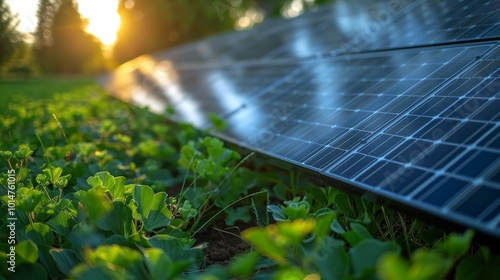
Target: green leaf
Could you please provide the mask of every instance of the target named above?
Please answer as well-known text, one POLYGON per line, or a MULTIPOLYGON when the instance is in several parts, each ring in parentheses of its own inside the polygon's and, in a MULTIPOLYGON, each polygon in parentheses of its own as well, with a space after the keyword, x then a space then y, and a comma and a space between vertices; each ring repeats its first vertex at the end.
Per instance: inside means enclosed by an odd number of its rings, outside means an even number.
POLYGON ((242 221, 246 223, 250 222, 251 218, 250 213, 250 206, 246 205, 247 206, 243 206, 235 208, 227 208, 225 212, 226 214, 225 222, 227 226, 233 226, 236 222, 237 221, 242 221))
POLYGON ((100 178, 100 179, 102 182, 102 186, 108 190, 114 186, 116 182, 114 177, 107 171, 103 171, 95 174, 96 177, 100 178))
POLYGON ((327 205, 328 203, 328 199, 325 193, 325 192, 324 188, 323 188, 314 187, 309 190, 309 193, 315 201, 316 200, 319 204, 323 205, 327 205))
POLYGON ((14 279, 23 279, 21 280, 27 279, 25 280, 39 279, 41 280, 48 279, 48 275, 43 266, 37 263, 24 263, 16 268, 15 275, 14 279))
POLYGON ((326 237, 321 240, 317 250, 313 256, 318 267, 318 269, 323 279, 340 279, 349 273, 349 256, 345 248, 345 243, 341 241, 334 239, 330 237, 326 237))
POLYGON ((181 149, 181 155, 178 161, 178 164, 186 169, 193 168, 193 164, 195 161, 196 157, 198 157, 201 153, 195 149, 193 141, 189 141, 189 143, 182 146, 181 149))
POLYGON ((125 177, 121 176, 113 178, 115 179, 115 184, 109 187, 108 189, 110 193, 114 199, 120 199, 124 197, 125 191, 126 190, 125 185, 126 180, 125 177))
POLYGON ((389 252, 380 257, 377 266, 377 273, 380 279, 391 280, 396 280, 405 279, 409 280, 413 279, 409 274, 409 270, 410 266, 408 262, 396 253, 389 252))
POLYGON ((289 201, 285 201, 284 204, 288 206, 287 207, 283 209, 284 214, 290 219, 293 220, 301 218, 305 218, 309 213, 310 208, 310 204, 306 201, 306 197, 301 201, 298 200, 301 199, 297 197, 293 200, 289 201))
POLYGON ((278 182, 273 188, 273 192, 276 197, 281 200, 285 201, 287 198, 290 190, 288 186, 280 182, 278 182))
POLYGON ((330 212, 323 214, 319 215, 316 219, 316 223, 315 227, 313 231, 315 238, 316 243, 320 243, 323 239, 330 231, 330 226, 332 222, 336 215, 335 212, 330 212))
POLYGON ((133 195, 135 201, 137 205, 137 211, 140 215, 144 224, 144 226, 148 231, 152 231, 155 229, 169 225, 172 215, 166 204, 167 193, 162 192, 154 194, 153 190, 148 186, 143 186, 139 185, 135 187, 133 195))
POLYGON ((197 214, 197 210, 193 208, 188 200, 185 200, 182 206, 180 206, 178 212, 182 215, 183 219, 188 220, 195 217, 197 214))
POLYGON ((19 150, 14 153, 14 158, 20 160, 26 159, 29 156, 34 152, 28 147, 21 147, 19 150))
POLYGON ((78 255, 75 251, 67 249, 62 249, 60 250, 52 250, 51 249, 50 254, 53 258, 54 259, 58 269, 65 275, 69 275, 72 269, 82 262, 81 258, 78 255))
POLYGON ((146 264, 152 280, 170 279, 174 275, 170 274, 172 273, 172 267, 173 263, 168 254, 166 254, 163 250, 156 248, 146 248, 144 252, 146 264))
POLYGON ((364 271, 368 269, 372 269, 376 267, 378 259, 385 253, 390 252, 395 252, 399 254, 400 250, 399 246, 394 243, 390 242, 382 242, 378 240, 374 239, 364 239, 351 249, 349 252, 351 263, 353 268, 353 272, 357 275, 361 275, 364 271))
POLYGON ((268 205, 267 208, 272 214, 273 219, 276 221, 288 221, 282 209, 279 207, 275 205, 268 205))
MULTIPOLYGON (((152 210, 149 214, 144 225, 145 229, 149 231, 153 231, 156 229, 164 227, 169 225, 171 220, 172 215, 170 211, 164 203, 160 206, 160 210, 152 210)), ((163 199, 163 198, 159 199, 156 199, 156 201, 159 201, 163 199)))
POLYGON ((349 199, 349 197, 347 194, 343 193, 339 193, 335 195, 335 203, 338 208, 341 212, 346 214, 349 216, 354 218, 354 213, 353 208, 349 199))
POLYGON ((153 247, 161 249, 168 254, 171 259, 176 263, 179 261, 186 260, 192 263, 202 254, 202 248, 198 249, 190 249, 187 245, 183 244, 182 239, 162 234, 158 234, 148 240, 149 244, 153 247))
POLYGON ((27 225, 25 229, 20 231, 18 235, 18 241, 26 240, 30 240, 37 245, 43 245, 52 246, 53 242, 54 242, 53 235, 50 229, 47 225, 40 223, 35 223, 27 225))
MULTIPOLYGON (((301 268, 297 267, 285 266, 283 266, 279 268, 279 269, 272 278, 273 279, 279 280, 300 279, 307 279, 309 275, 301 268)), ((313 276, 309 278, 315 279, 319 278, 318 277, 313 276)))
POLYGON ((429 251, 425 249, 419 249, 413 253, 411 259, 412 263, 410 269, 410 271, 415 273, 414 277, 417 279, 443 279, 452 267, 453 263, 451 259, 446 259, 440 254, 434 251, 429 251))
POLYGON ((196 167, 196 172, 202 176, 203 177, 209 179, 217 179, 219 176, 219 167, 215 161, 208 159, 203 159, 198 161, 198 163, 196 167))
POLYGON ((96 250, 88 252, 86 258, 88 263, 94 266, 101 265, 103 264, 109 266, 122 268, 128 271, 132 274, 138 279, 143 279, 147 278, 147 274, 144 267, 143 262, 142 255, 136 250, 126 247, 115 245, 102 245, 104 246, 99 246, 96 250))
POLYGON ((251 275, 255 268, 255 266, 260 255, 257 252, 253 251, 248 253, 237 256, 230 264, 229 267, 229 271, 231 275, 247 279, 251 275))
POLYGON ((57 233, 62 236, 68 236, 72 229, 76 224, 73 217, 69 213, 65 212, 60 212, 47 222, 48 225, 57 233))
POLYGON ((41 191, 24 187, 17 189, 16 205, 18 208, 18 210, 23 210, 27 212, 35 212, 36 209, 38 213, 39 213, 41 209, 37 209, 44 198, 45 194, 41 191))
POLYGON ((55 184, 59 179, 61 175, 63 170, 59 167, 56 168, 52 166, 51 167, 43 170, 44 175, 45 175, 52 184, 55 184))
POLYGON ((86 280, 90 279, 95 280, 99 280, 122 279, 132 279, 132 275, 124 269, 120 268, 109 269, 106 265, 102 264, 92 267, 85 264, 81 264, 72 269, 71 274, 72 278, 79 280, 86 280))
POLYGON ((36 244, 31 241, 27 240, 24 240, 16 245, 15 250, 16 248, 16 265, 20 265, 24 263, 35 263, 38 259, 38 249, 36 245, 36 244))
POLYGON ((78 223, 73 229, 69 235, 68 240, 71 244, 71 248, 76 251, 83 247, 89 247, 94 248, 101 244, 104 238, 103 239, 102 233, 98 231, 94 225, 89 223, 78 223))
POLYGON ((425 249, 419 249, 413 253, 411 257, 411 264, 410 264, 396 253, 390 253, 386 254, 380 258, 377 271, 380 278, 391 280, 403 279, 414 280, 439 279, 444 279, 451 268, 453 264, 452 260, 444 258, 442 255, 434 251, 429 251, 425 249))
POLYGON ((366 228, 366 227, 360 224, 354 223, 350 223, 350 226, 352 230, 353 231, 359 236, 364 239, 368 239, 373 237, 371 235, 369 232, 366 228))
POLYGON ((369 213, 363 213, 358 219, 362 224, 367 225, 371 223, 371 220, 368 214, 369 213))
POLYGON ((255 247, 257 251, 279 263, 284 263, 287 253, 284 247, 294 246, 299 244, 304 239, 306 235, 311 233, 315 225, 315 221, 311 219, 306 220, 298 219, 291 222, 280 222, 276 224, 272 224, 264 228, 259 228, 257 227, 248 229, 242 232, 242 237, 255 247))
POLYGON ((490 258, 491 254, 491 252, 489 248, 484 246, 481 246, 479 249, 479 254, 483 260, 488 260, 490 258))
POLYGON ((369 239, 373 239, 371 235, 368 231, 363 225, 356 223, 350 223, 351 230, 348 231, 343 234, 343 236, 346 240, 351 246, 355 246, 356 245, 363 240, 369 239))
POLYGON ((215 129, 215 130, 220 131, 226 129, 227 125, 225 121, 216 115, 212 113, 210 113, 209 116, 209 118, 215 129))
MULTIPOLYGON (((287 245, 297 245, 302 242, 305 237, 313 231, 316 225, 316 221, 312 219, 298 219, 291 222, 283 222, 277 223, 277 232, 280 239, 284 239, 287 245)), ((270 234, 274 234, 271 230, 270 234)))
POLYGON ((52 249, 52 246, 44 245, 38 245, 38 262, 43 265, 43 266, 45 270, 48 274, 49 278, 54 279, 59 279, 61 275, 53 258, 50 254, 50 250, 52 249))
POLYGON ((49 180, 46 175, 42 174, 38 174, 36 177, 36 182, 40 184, 41 185, 45 186, 49 184, 49 180))
POLYGON ((148 186, 137 185, 134 189, 133 197, 137 205, 138 206, 137 211, 145 221, 150 212, 152 208, 150 202, 154 200, 154 193, 152 189, 148 186))
POLYGON ((451 234, 440 244, 437 246, 444 251, 446 255, 456 260, 458 259, 467 253, 470 247, 470 244, 473 238, 474 234, 473 230, 467 230, 465 233, 460 235, 456 233, 451 234))
POLYGON ((256 228, 250 228, 242 232, 241 235, 244 239, 250 243, 254 248, 265 256, 270 258, 279 263, 285 262, 286 252, 284 248, 284 244, 279 244, 270 236, 269 231, 276 232, 276 225, 270 225, 265 228, 254 227, 256 228))
POLYGON ((92 176, 88 178, 86 182, 92 187, 95 188, 101 187, 103 186, 103 182, 102 181, 99 177, 95 176, 92 176))
POLYGON ((12 158, 13 155, 11 151, 0 151, 0 156, 4 157, 4 158, 8 159, 12 158))
POLYGON ((68 175, 60 176, 59 178, 54 184, 57 188, 61 189, 67 186, 68 183, 71 177, 71 176, 69 173, 68 175))
POLYGON ((489 279, 493 279, 497 278, 500 274, 500 256, 493 256, 489 258, 486 262, 475 256, 467 256, 459 263, 456 272, 456 280, 466 280, 489 279))
POLYGON ((109 212, 112 208, 112 204, 107 197, 104 188, 94 188, 87 191, 87 192, 83 191, 79 191, 74 194, 80 201, 83 205, 87 211, 90 219, 95 222, 102 216, 109 212))
POLYGON ((122 202, 118 201, 112 202, 113 209, 107 213, 103 216, 97 221, 97 225, 100 229, 113 231, 115 234, 122 235, 127 237, 135 233, 135 227, 133 223, 132 212, 130 208, 122 202))
POLYGON ((342 226, 338 221, 337 219, 334 219, 330 226, 330 229, 334 232, 341 235, 345 234, 346 232, 344 228, 342 226))

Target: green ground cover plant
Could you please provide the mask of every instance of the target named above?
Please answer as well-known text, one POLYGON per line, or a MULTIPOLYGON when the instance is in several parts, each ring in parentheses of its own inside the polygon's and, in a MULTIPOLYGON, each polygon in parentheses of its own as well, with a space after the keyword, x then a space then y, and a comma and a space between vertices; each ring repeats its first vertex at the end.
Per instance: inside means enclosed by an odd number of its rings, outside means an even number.
MULTIPOLYGON (((205 131, 198 131, 188 124, 172 124, 165 119, 169 113, 158 115, 111 98, 100 88, 87 79, 68 82, 49 80, 0 82, 0 99, 5 103, 0 122, 0 206, 0 279, 323 279, 484 279, 500 275, 500 257, 495 255, 486 247, 479 247, 472 242, 473 231, 449 234, 386 207, 339 191, 332 187, 317 187, 293 172, 268 166, 252 154, 242 155, 205 131), (249 245, 241 255, 231 256, 226 264, 208 265, 206 261, 212 247, 202 237, 215 230, 223 237, 230 235, 249 245), (11 210, 15 211, 15 272, 10 271, 9 216, 11 210), (10 185, 15 185, 15 193, 9 192, 10 185)), ((214 118, 217 127, 223 128, 223 123, 214 118)))

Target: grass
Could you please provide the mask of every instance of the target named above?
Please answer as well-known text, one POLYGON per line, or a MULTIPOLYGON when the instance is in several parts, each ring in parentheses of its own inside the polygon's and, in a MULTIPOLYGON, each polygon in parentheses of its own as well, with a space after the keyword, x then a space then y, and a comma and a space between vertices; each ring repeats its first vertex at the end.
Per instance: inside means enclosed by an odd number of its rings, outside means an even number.
POLYGON ((46 98, 58 93, 69 92, 82 87, 96 85, 94 77, 78 77, 66 78, 48 77, 50 78, 43 77, 35 79, 0 79, 0 102, 9 102, 16 96, 28 96, 33 99, 46 98))
MULTIPOLYGON (((15 249, 19 274, 28 277, 63 279, 86 279, 94 277, 152 279, 200 279, 204 277, 217 279, 258 277, 262 279, 276 279, 332 277, 336 279, 444 279, 448 275, 483 277, 500 274, 500 257, 492 255, 485 246, 473 251, 469 249, 473 232, 449 235, 386 207, 351 196, 329 187, 318 188, 304 178, 288 171, 260 165, 224 146, 222 142, 186 124, 170 124, 165 118, 109 97, 90 78, 14 80, 0 82, 0 100, 8 104, 0 121, 0 160, 9 163, 0 165, 0 184, 7 186, 9 166, 16 170, 16 195, 0 187, 0 228, 6 228, 9 200, 15 201, 17 242, 15 249), (230 261, 226 266, 204 266, 206 254, 212 247, 197 240, 200 235, 204 235, 215 223, 221 232, 234 227, 245 242, 252 245, 252 249, 230 261), (260 226, 244 230, 249 224, 260 226)), ((7 234, 0 231, 0 278, 12 276, 6 265, 11 248, 6 242, 7 234)))

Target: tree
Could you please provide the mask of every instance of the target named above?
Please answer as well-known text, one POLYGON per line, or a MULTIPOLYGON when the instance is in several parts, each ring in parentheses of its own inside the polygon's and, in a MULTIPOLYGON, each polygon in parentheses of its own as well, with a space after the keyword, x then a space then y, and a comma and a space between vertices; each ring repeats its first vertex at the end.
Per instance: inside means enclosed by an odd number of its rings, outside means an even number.
MULTIPOLYGON (((42 19, 51 22, 50 29, 44 31, 40 42, 41 46, 37 52, 38 61, 44 71, 53 73, 72 74, 86 72, 94 72, 102 70, 104 60, 100 43, 95 37, 85 32, 84 29, 86 24, 79 13, 76 4, 71 0, 60 0, 56 11, 51 19, 42 19), (47 40, 47 34, 50 36, 47 40)), ((39 12, 43 9, 45 4, 52 1, 47 1, 41 0, 39 12)), ((46 11, 50 12, 50 8, 46 11)))
POLYGON ((279 15, 283 7, 288 7, 295 1, 300 1, 305 9, 312 7, 317 4, 329 2, 334 0, 317 0, 311 1, 299 0, 191 0, 120 0, 118 12, 121 18, 121 25, 113 51, 115 59, 119 62, 123 62, 145 53, 152 52, 172 47, 218 33, 235 29, 238 20, 246 15, 248 11, 257 11, 262 14, 273 15, 279 15))
POLYGON ((16 29, 18 24, 18 20, 11 12, 9 8, 4 0, 0 0, 0 70, 3 70, 6 66, 15 56, 20 47, 23 45, 23 38, 21 33, 16 29))
POLYGON ((35 40, 35 48, 39 49, 45 46, 48 46, 52 44, 52 35, 50 29, 52 25, 52 21, 57 10, 60 4, 60 0, 40 0, 37 13, 37 19, 38 21, 37 28, 34 34, 35 40))
MULTIPOLYGON (((235 9, 229 4, 230 0, 216 0, 212 1, 200 0, 187 1, 183 0, 121 0, 118 9, 121 19, 121 25, 114 48, 114 55, 117 61, 123 62, 142 54, 160 50, 171 47, 220 32, 233 29, 234 24, 234 18, 223 15, 226 8, 235 9)), ((243 1, 240 8, 243 9, 248 1, 243 1)))

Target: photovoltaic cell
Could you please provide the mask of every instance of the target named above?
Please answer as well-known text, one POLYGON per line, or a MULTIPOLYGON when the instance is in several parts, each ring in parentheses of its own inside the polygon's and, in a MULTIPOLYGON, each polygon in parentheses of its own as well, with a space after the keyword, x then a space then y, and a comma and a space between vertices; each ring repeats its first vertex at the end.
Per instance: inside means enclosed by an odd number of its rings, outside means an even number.
POLYGON ((177 48, 169 51, 156 54, 156 59, 168 59, 180 64, 189 62, 202 63, 263 60, 267 61, 275 59, 300 58, 329 54, 354 53, 375 50, 398 48, 474 40, 500 37, 500 6, 497 1, 471 0, 450 0, 438 1, 416 0, 378 0, 367 2, 363 0, 351 0, 347 2, 340 2, 290 20, 284 24, 280 21, 272 20, 256 28, 238 33, 223 34, 210 39, 177 48))
MULTIPOLYGON (((357 167, 364 172, 344 177, 354 183, 385 192, 401 194, 409 201, 417 206, 430 209, 447 217, 453 217, 457 221, 468 219, 470 224, 479 224, 487 221, 476 219, 485 209, 484 205, 489 205, 486 194, 494 194, 500 185, 488 176, 497 176, 500 171, 500 150, 496 147, 487 147, 484 143, 492 143, 491 137, 498 138, 500 121, 498 110, 500 103, 499 93, 500 77, 497 73, 499 64, 494 56, 490 56, 478 61, 463 73, 454 77, 443 86, 414 105, 412 109, 398 118, 374 135, 373 140, 368 141, 367 145, 354 151, 344 159, 337 161, 326 171, 334 176, 341 175, 342 166, 355 156, 374 157, 377 161, 366 161, 366 165, 357 167), (485 204, 478 208, 476 201, 481 198, 485 204), (376 149, 380 146, 384 146, 383 154, 376 149), (466 211, 467 207, 477 207, 473 210, 466 211), (487 67, 495 62, 498 67, 487 67), (467 213, 467 217, 462 217, 461 213, 467 213), (472 78, 476 83, 468 83, 472 78), (375 149, 366 148, 375 145, 375 149)), ((499 232, 498 224, 493 223, 487 226, 493 234, 499 232)), ((495 214, 489 212, 489 220, 495 214)))
POLYGON ((500 4, 496 1, 375 1, 366 9, 366 1, 340 2, 285 22, 275 20, 249 31, 233 34, 226 34, 161 53, 141 57, 121 67, 107 79, 108 88, 119 98, 161 113, 167 108, 174 108, 173 120, 191 123, 200 128, 210 127, 209 113, 214 113, 228 122, 228 129, 214 134, 228 141, 294 165, 315 174, 326 184, 342 184, 358 191, 368 192, 431 215, 476 229, 500 239, 500 4))

